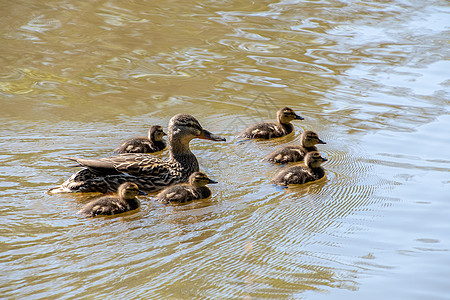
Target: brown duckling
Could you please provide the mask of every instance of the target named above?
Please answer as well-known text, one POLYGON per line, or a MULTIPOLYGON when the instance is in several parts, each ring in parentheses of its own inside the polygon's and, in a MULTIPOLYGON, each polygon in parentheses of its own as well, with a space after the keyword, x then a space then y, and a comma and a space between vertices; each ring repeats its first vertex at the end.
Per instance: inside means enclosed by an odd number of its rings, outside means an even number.
POLYGON ((281 164, 285 164, 289 162, 293 162, 302 161, 307 153, 313 151, 317 151, 316 144, 326 144, 326 142, 322 141, 315 132, 311 131, 304 131, 301 136, 301 140, 300 145, 290 145, 284 146, 274 151, 265 157, 264 160, 275 163, 281 164))
POLYGON ((211 190, 205 185, 210 184, 214 184, 218 182, 212 180, 207 177, 207 175, 201 172, 196 172, 190 175, 188 184, 179 184, 171 186, 165 189, 159 193, 156 197, 158 201, 166 203, 174 202, 179 203, 185 203, 194 200, 203 199, 207 198, 211 196, 211 190))
POLYGON ((305 157, 305 166, 296 165, 288 167, 283 169, 277 174, 272 178, 271 182, 278 185, 286 186, 292 184, 302 184, 322 178, 325 174, 325 170, 320 165, 328 159, 322 157, 319 152, 315 151, 307 153, 305 157))
POLYGON ((166 144, 163 138, 166 134, 161 126, 155 125, 150 128, 148 133, 148 137, 138 137, 127 140, 115 149, 114 150, 114 154, 127 153, 152 153, 156 152, 161 151, 166 148, 166 144))
POLYGON ((293 132, 294 128, 290 122, 293 120, 303 120, 304 118, 296 114, 293 109, 286 107, 282 107, 277 113, 277 123, 260 123, 252 125, 247 128, 241 133, 238 136, 238 138, 253 139, 268 139, 281 137, 293 132))
POLYGON ((139 200, 135 197, 139 194, 146 194, 143 192, 141 192, 136 184, 129 182, 125 182, 118 187, 118 196, 104 196, 94 200, 86 204, 79 212, 77 213, 86 217, 94 217, 98 215, 111 215, 118 214, 137 209, 140 205, 139 200))

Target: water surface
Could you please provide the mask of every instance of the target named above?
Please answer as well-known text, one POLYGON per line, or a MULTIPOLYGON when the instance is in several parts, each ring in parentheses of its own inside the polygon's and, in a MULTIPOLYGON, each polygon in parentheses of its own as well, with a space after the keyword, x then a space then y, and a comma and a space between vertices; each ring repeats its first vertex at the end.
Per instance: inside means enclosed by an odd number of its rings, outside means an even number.
POLYGON ((1 1, 0 92, 0 133, 1 257, 0 294, 6 299, 89 299, 112 298, 143 299, 448 299, 449 251, 450 117, 448 113, 450 87, 449 10, 448 1, 269 1, 250 3, 235 1, 170 1, 159 4, 148 1, 1 1), (145 134, 153 123, 166 127, 170 118, 177 113, 191 113, 209 130, 228 138, 225 144, 196 139, 190 143, 203 171, 220 183, 212 186, 212 198, 176 207, 156 204, 149 195, 141 198, 141 209, 116 217, 85 219, 75 213, 96 195, 46 195, 46 189, 61 183, 76 171, 64 157, 71 156, 94 158, 107 156, 124 139, 145 134), (326 179, 290 189, 275 188, 268 181, 281 168, 262 162, 261 158, 281 145, 298 142, 302 130, 315 130, 327 144, 318 147, 328 159, 326 179), (277 108, 289 105, 306 119, 295 123, 295 134, 277 140, 239 143, 233 137, 248 125, 263 120, 274 120, 277 108))

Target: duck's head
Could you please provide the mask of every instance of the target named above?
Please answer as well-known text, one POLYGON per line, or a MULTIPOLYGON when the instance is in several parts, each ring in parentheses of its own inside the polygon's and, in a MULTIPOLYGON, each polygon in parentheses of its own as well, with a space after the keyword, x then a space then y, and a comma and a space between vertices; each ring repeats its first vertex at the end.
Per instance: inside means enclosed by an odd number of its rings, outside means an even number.
POLYGON ((328 160, 328 159, 322 157, 319 152, 315 151, 310 151, 312 152, 308 152, 305 157, 305 163, 308 167, 312 168, 316 168, 320 167, 322 163, 328 160))
POLYGON ((320 139, 319 140, 318 134, 312 131, 304 131, 301 136, 301 138, 302 146, 307 147, 312 147, 316 145, 317 144, 326 144, 326 142, 325 142, 320 139))
POLYGON ((197 187, 202 187, 207 185, 208 184, 213 184, 217 183, 216 181, 209 179, 207 175, 201 172, 193 172, 195 173, 191 174, 189 178, 189 182, 192 186, 197 187))
POLYGON ((183 141, 186 143, 195 138, 206 139, 214 141, 226 141, 226 139, 212 133, 203 128, 200 124, 197 119, 190 115, 186 114, 176 114, 169 122, 168 131, 168 135, 169 139, 178 139, 183 141))
POLYGON ((137 195, 145 195, 146 193, 142 191, 140 191, 137 185, 133 183, 129 182, 125 182, 119 186, 118 191, 119 196, 123 199, 128 200, 136 198, 137 195))
POLYGON ((163 130, 162 126, 156 125, 154 126, 152 126, 149 131, 149 139, 156 142, 160 142, 166 134, 163 130))
POLYGON ((296 114, 295 111, 288 107, 282 107, 277 113, 277 119, 279 123, 283 124, 287 124, 294 120, 298 119, 299 120, 303 120, 304 118, 299 115, 296 114))

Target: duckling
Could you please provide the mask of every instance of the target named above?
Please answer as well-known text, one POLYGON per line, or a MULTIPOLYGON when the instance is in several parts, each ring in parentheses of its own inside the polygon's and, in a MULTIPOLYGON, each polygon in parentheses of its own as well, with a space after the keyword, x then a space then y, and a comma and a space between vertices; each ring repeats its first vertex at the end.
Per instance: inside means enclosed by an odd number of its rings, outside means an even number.
POLYGON ((166 148, 166 144, 163 138, 166 134, 161 126, 155 125, 150 128, 148 132, 148 137, 138 137, 127 140, 113 150, 115 154, 128 153, 152 153, 156 152, 161 151, 166 148))
POLYGON ((88 192, 99 192, 104 193, 117 190, 120 184, 128 181, 137 184, 140 189, 147 192, 154 192, 177 183, 186 182, 192 173, 199 171, 199 167, 197 159, 190 149, 189 144, 192 139, 197 138, 215 141, 226 141, 226 139, 212 133, 203 128, 193 116, 185 114, 177 114, 170 120, 168 128, 168 140, 169 160, 163 160, 152 155, 143 153, 126 153, 106 158, 96 159, 69 158, 85 168, 77 172, 59 186, 49 189, 47 193, 88 192))
POLYGON ((86 204, 79 212, 77 213, 86 217, 94 217, 98 215, 111 215, 118 214, 137 209, 140 205, 140 201, 135 197, 139 194, 146 194, 141 192, 136 184, 129 182, 125 182, 119 186, 118 191, 118 196, 104 196, 100 198, 94 200, 86 204))
POLYGON ((328 159, 322 157, 319 152, 315 151, 307 153, 305 157, 305 166, 301 166, 297 165, 288 167, 283 169, 277 174, 274 177, 271 182, 278 185, 286 186, 290 184, 304 184, 304 183, 320 179, 325 176, 325 170, 320 165, 328 159))
POLYGON ((171 202, 184 203, 194 200, 197 200, 207 198, 211 196, 211 190, 205 185, 209 184, 213 184, 217 183, 217 182, 208 178, 207 175, 201 172, 195 172, 189 176, 189 184, 179 184, 168 187, 159 193, 156 197, 157 200, 161 202, 167 203, 171 202))
POLYGON ((316 144, 326 144, 326 142, 322 141, 315 132, 311 131, 304 131, 301 136, 301 141, 300 145, 288 145, 280 148, 274 151, 265 157, 264 160, 267 161, 280 164, 285 164, 289 162, 293 162, 302 161, 307 153, 313 151, 317 151, 316 144))
POLYGON ((247 128, 241 133, 238 136, 238 138, 253 139, 259 138, 260 139, 268 139, 281 137, 286 135, 294 131, 294 127, 290 122, 293 120, 303 120, 304 118, 296 114, 293 109, 286 107, 282 107, 277 113, 277 119, 278 123, 260 123, 252 125, 247 128))

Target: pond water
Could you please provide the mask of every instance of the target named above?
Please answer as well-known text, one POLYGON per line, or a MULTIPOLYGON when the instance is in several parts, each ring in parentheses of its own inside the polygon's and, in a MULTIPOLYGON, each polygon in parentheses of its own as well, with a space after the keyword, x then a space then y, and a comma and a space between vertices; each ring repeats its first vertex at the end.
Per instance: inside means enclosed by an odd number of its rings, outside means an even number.
POLYGON ((0 1, 0 105, 0 172, 1 220, 0 296, 5 299, 418 299, 449 299, 450 227, 450 116, 448 111, 450 95, 450 4, 446 1, 393 0, 389 1, 292 0, 247 2, 237 1, 127 1, 109 0, 87 1, 0 1), (210 199, 172 207, 155 203, 150 195, 141 197, 141 209, 120 216, 85 219, 75 213, 96 194, 69 194, 47 195, 44 191, 62 182, 77 170, 65 157, 99 158, 111 155, 112 150, 126 138, 145 135, 150 125, 161 124, 166 130, 169 119, 177 113, 192 113, 206 129, 227 138, 227 142, 193 140, 190 147, 199 160, 200 168, 216 181, 210 199), (329 161, 324 164, 326 179, 289 189, 276 188, 268 181, 281 168, 261 161, 262 157, 281 145, 298 142, 302 130, 315 130, 327 144, 318 146, 329 161), (274 120, 278 107, 289 106, 306 119, 294 122, 296 133, 280 139, 237 143, 234 136, 251 123, 274 120))

